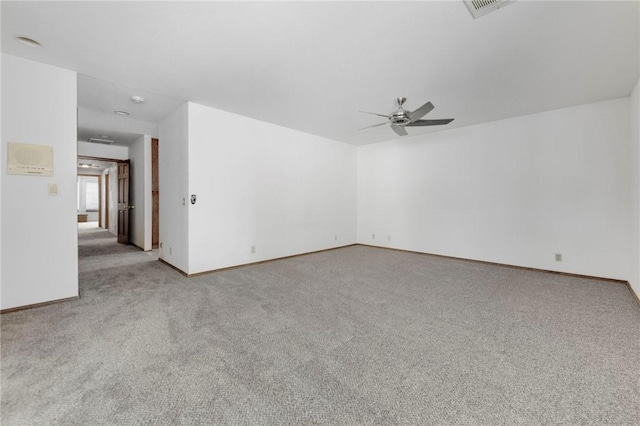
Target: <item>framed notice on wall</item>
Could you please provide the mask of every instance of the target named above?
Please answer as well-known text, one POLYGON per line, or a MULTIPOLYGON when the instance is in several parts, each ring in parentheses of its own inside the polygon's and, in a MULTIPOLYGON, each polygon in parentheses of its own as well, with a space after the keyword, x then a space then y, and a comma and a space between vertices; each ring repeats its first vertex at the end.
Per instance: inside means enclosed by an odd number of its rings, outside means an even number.
POLYGON ((38 145, 13 142, 8 142, 7 153, 7 173, 15 175, 49 176, 53 176, 53 160, 54 150, 53 146, 38 145))

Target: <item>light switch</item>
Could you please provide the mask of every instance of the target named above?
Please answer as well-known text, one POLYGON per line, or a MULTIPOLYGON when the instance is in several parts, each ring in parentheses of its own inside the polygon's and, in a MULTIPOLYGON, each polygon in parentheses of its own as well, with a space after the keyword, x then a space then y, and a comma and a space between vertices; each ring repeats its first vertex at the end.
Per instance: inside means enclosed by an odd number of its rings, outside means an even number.
POLYGON ((57 196, 58 194, 58 185, 54 183, 50 183, 49 185, 48 183, 48 194, 51 195, 57 196))

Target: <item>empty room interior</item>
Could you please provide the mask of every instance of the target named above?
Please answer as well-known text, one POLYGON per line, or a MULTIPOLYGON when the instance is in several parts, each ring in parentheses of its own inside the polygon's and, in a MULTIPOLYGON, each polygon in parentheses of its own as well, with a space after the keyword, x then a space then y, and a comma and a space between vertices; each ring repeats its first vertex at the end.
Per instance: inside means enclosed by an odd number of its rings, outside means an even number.
POLYGON ((1 167, 0 228, 1 420, 2 425, 58 424, 640 424, 640 1, 479 1, 355 2, 1 1, 1 167))

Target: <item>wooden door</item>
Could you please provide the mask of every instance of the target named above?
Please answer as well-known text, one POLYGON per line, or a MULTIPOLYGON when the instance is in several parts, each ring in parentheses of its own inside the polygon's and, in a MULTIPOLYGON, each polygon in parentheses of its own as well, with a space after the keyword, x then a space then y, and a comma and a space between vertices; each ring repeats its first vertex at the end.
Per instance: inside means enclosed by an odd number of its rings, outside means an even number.
POLYGON ((108 232, 109 231, 109 227, 110 221, 109 223, 110 197, 110 175, 107 171, 107 173, 105 173, 105 228, 108 232))
POLYGON ((99 174, 98 177, 98 227, 102 227, 102 213, 103 209, 102 194, 102 178, 99 174))
POLYGON ((158 162, 159 158, 158 153, 158 139, 154 138, 152 140, 152 248, 159 248, 159 179, 158 162))
POLYGON ((127 244, 129 243, 129 210, 134 207, 130 205, 130 160, 126 160, 118 163, 118 230, 117 239, 118 243, 127 244))

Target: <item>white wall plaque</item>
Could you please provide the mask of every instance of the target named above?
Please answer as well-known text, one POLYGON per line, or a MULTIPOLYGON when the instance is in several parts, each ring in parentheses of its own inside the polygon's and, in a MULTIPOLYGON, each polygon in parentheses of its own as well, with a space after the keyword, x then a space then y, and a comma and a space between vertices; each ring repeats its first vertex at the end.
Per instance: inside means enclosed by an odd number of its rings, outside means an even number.
POLYGON ((53 176, 53 156, 54 150, 53 146, 38 145, 13 142, 8 142, 7 153, 7 174, 17 175, 53 176))

